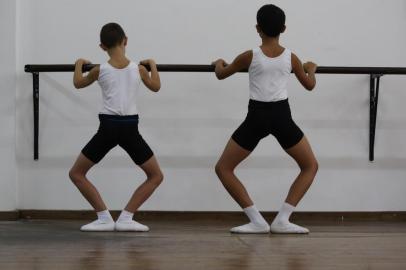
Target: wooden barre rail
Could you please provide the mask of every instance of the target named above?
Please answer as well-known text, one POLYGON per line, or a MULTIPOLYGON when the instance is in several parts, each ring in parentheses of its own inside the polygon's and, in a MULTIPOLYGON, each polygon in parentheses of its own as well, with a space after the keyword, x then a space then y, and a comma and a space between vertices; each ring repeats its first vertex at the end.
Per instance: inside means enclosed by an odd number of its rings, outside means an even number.
MULTIPOLYGON (((384 75, 406 75, 406 67, 349 67, 327 66, 319 66, 316 72, 320 74, 348 74, 369 75, 370 81, 370 108, 369 131, 369 160, 373 162, 374 158, 375 137, 378 101, 379 94, 380 78, 384 75)), ((39 112, 39 72, 73 72, 76 66, 72 64, 43 64, 39 65, 35 64, 29 64, 25 66, 25 72, 32 73, 33 77, 33 100, 34 122, 34 160, 37 160, 39 156, 38 150, 39 112)), ((214 65, 178 64, 158 64, 157 67, 160 72, 214 72, 214 65)), ((98 64, 87 64, 83 66, 83 71, 86 72, 98 64)), ((149 70, 149 65, 145 67, 149 70)), ((244 70, 240 72, 248 72, 244 70)))
MULTIPOLYGON (((390 75, 388 74, 397 75, 406 75, 406 68, 400 67, 348 67, 326 66, 321 66, 317 68, 317 73, 322 74, 373 74, 390 75)), ((158 64, 157 67, 160 72, 214 72, 214 65, 203 65, 181 64, 158 64)), ((51 65, 25 65, 25 72, 35 73, 36 72, 73 72, 76 66, 72 64, 53 64, 51 65)), ((88 64, 83 66, 83 71, 88 71, 98 64, 88 64)), ((247 72, 247 70, 244 70, 240 72, 247 72)))

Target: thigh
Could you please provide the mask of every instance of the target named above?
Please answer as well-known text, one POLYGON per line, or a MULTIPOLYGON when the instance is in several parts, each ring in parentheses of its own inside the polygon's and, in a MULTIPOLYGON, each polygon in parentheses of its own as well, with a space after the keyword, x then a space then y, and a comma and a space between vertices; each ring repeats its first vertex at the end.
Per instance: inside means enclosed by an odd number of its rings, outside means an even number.
POLYGON ((246 118, 243 122, 232 135, 232 140, 236 143, 242 148, 250 152, 254 150, 260 141, 262 139, 270 134, 269 126, 265 117, 259 113, 249 112, 246 118))
POLYGON ((89 159, 81 153, 80 153, 72 167, 71 172, 78 173, 82 175, 86 175, 89 170, 95 165, 95 163, 89 159))
POLYGON ((316 159, 309 143, 306 137, 304 135, 303 138, 297 144, 290 148, 284 150, 296 161, 300 168, 304 168, 313 166, 313 164, 317 163, 316 159))
POLYGON ((131 158, 137 165, 141 165, 148 161, 153 155, 153 152, 149 146, 138 131, 138 128, 133 127, 125 130, 122 135, 119 141, 119 145, 126 151, 131 158))
POLYGON ((304 135, 302 131, 290 117, 286 117, 282 118, 281 116, 281 118, 274 121, 271 132, 278 141, 282 148, 286 150, 296 145, 303 139, 304 135))
POLYGON ((252 151, 250 151, 242 147, 231 138, 228 142, 217 164, 218 165, 224 168, 226 168, 232 170, 245 159, 249 156, 252 151))
POLYGON ((82 154, 94 163, 99 163, 107 153, 113 148, 117 145, 117 143, 114 135, 114 131, 107 128, 102 128, 102 126, 82 150, 82 154))
POLYGON ((138 166, 144 171, 148 178, 149 177, 156 175, 162 175, 161 169, 155 156, 154 155, 151 157, 146 161, 138 166))

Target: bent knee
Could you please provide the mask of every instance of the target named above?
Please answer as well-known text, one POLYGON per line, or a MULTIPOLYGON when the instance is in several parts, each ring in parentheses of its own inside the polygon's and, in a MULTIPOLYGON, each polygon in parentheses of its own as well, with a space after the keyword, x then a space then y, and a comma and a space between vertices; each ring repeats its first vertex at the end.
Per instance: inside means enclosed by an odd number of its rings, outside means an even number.
POLYGON ((311 165, 311 170, 316 174, 319 168, 319 165, 317 160, 314 160, 311 165))
POLYGON ((164 178, 164 176, 162 172, 161 172, 156 176, 156 180, 155 180, 158 185, 159 185, 163 182, 164 178))
POLYGON ((72 169, 70 169, 68 174, 70 179, 71 179, 73 182, 75 178, 76 180, 77 175, 75 171, 72 169))
POLYGON ((82 173, 73 169, 72 168, 69 172, 69 177, 74 184, 79 184, 84 181, 85 177, 86 176, 82 173))
POLYGON ((155 185, 155 186, 159 186, 163 181, 164 177, 163 173, 160 171, 148 177, 148 181, 149 181, 155 185))
POLYGON ((319 165, 317 160, 315 159, 313 160, 307 164, 302 169, 302 171, 310 172, 311 173, 316 174, 319 168, 319 165))
POLYGON ((215 173, 218 174, 216 175, 220 177, 224 171, 224 170, 223 166, 219 163, 218 162, 215 166, 215 173))
POLYGON ((234 173, 232 172, 235 171, 231 168, 229 168, 223 164, 219 162, 215 165, 215 172, 220 179, 226 174, 234 173))

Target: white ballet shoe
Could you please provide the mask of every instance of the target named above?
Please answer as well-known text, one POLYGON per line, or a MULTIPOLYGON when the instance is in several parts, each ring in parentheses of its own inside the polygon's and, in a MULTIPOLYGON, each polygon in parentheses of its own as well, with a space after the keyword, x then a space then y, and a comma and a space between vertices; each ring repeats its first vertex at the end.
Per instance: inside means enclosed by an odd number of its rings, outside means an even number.
POLYGON ((277 234, 308 234, 309 232, 310 231, 306 228, 289 222, 282 222, 276 221, 278 222, 273 222, 270 229, 272 233, 277 234))
POLYGON ((79 229, 82 231, 92 231, 96 232, 109 231, 114 231, 115 224, 113 220, 109 221, 104 221, 96 220, 88 224, 84 225, 79 229))
POLYGON ((149 231, 149 227, 133 220, 128 220, 130 221, 117 221, 115 224, 115 230, 118 231, 130 231, 145 232, 149 231))
POLYGON ((246 234, 262 234, 269 233, 270 229, 269 225, 267 224, 255 224, 251 222, 251 223, 246 224, 241 226, 235 227, 230 230, 231 233, 246 234))

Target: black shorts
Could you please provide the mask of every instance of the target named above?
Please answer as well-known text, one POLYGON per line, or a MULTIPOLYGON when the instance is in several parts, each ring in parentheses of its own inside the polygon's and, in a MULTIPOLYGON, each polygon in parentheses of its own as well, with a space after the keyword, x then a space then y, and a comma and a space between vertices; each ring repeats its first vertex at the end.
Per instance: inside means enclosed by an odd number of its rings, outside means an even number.
POLYGON ((253 151, 261 139, 271 134, 276 138, 281 146, 285 149, 290 148, 298 143, 302 139, 304 135, 300 128, 295 123, 292 118, 288 99, 274 102, 264 102, 252 100, 249 100, 248 113, 244 121, 232 135, 232 139, 238 144, 246 150, 253 151))
POLYGON ((100 125, 98 131, 82 150, 83 155, 84 155, 93 162, 97 163, 113 148, 118 145, 123 148, 137 165, 141 165, 153 156, 153 152, 138 131, 138 115, 124 116, 99 114, 100 125))

